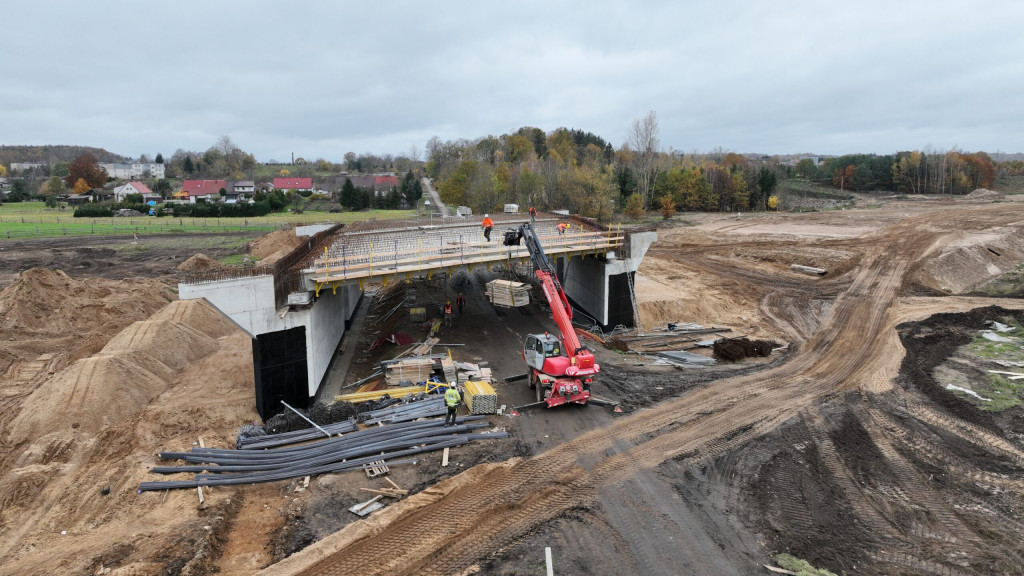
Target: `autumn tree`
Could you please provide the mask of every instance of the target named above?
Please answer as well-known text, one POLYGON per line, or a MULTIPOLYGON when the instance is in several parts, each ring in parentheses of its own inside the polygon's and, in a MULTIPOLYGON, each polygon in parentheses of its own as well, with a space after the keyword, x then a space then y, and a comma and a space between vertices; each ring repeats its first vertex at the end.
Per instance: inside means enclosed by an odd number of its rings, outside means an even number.
POLYGON ((57 176, 51 176, 46 182, 41 193, 46 196, 53 196, 53 197, 64 194, 65 190, 65 186, 63 180, 57 176))
POLYGON ((659 131, 657 116, 655 111, 651 109, 645 117, 634 119, 628 134, 628 144, 635 154, 634 158, 637 186, 637 191, 640 195, 646 208, 649 199, 655 167, 655 160, 660 148, 659 131))
POLYGON ((84 178, 80 178, 74 183, 73 190, 74 194, 78 195, 82 195, 87 194, 91 191, 92 187, 84 178))
POLYGON ((0 177, 5 177, 7 173, 7 170, 5 166, 1 165, 0 166, 0 177))
POLYGON ((102 168, 91 154, 85 154, 76 158, 68 167, 68 175, 63 178, 70 185, 77 185, 78 180, 84 180, 90 189, 103 187, 106 184, 108 176, 106 171, 102 168))
POLYGON ((438 193, 443 203, 453 206, 465 205, 469 197, 470 186, 476 171, 477 166, 477 162, 468 160, 462 162, 449 178, 439 184, 438 193))
POLYGON ((635 220, 642 218, 645 213, 645 206, 643 198, 639 193, 633 193, 627 200, 623 212, 628 218, 635 220))
POLYGON ((665 220, 671 218, 676 212, 673 199, 670 195, 665 195, 660 197, 659 202, 659 211, 665 220))

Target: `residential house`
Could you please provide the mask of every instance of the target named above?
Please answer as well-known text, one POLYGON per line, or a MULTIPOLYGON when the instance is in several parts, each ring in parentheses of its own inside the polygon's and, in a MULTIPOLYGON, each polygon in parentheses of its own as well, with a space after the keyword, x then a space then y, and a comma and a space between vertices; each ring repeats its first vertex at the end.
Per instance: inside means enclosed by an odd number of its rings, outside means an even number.
POLYGON ((35 169, 44 166, 45 164, 41 162, 11 162, 9 167, 13 171, 22 171, 35 169))
POLYGON ((313 178, 303 178, 285 177, 283 178, 274 178, 273 182, 273 186, 275 189, 282 190, 313 191, 313 178))
POLYGON ((106 170, 108 176, 120 179, 135 179, 144 178, 147 171, 150 177, 161 179, 165 177, 165 168, 163 163, 142 163, 136 162, 134 163, 103 163, 99 165, 106 170))
POLYGON ((185 180, 183 184, 183 191, 189 202, 194 204, 199 199, 203 199, 208 202, 213 202, 221 200, 220 191, 222 189, 227 190, 228 185, 225 180, 185 180))
POLYGON ((66 202, 71 206, 75 206, 84 204, 88 203, 92 201, 92 196, 87 194, 72 194, 66 197, 66 202))
POLYGON ((228 186, 226 190, 225 203, 234 203, 245 200, 247 194, 250 198, 255 192, 255 185, 254 181, 233 181, 228 183, 228 186))
POLYGON ((132 181, 124 185, 114 188, 114 196, 116 201, 120 202, 124 201, 126 196, 130 194, 153 195, 152 191, 142 182, 132 181))

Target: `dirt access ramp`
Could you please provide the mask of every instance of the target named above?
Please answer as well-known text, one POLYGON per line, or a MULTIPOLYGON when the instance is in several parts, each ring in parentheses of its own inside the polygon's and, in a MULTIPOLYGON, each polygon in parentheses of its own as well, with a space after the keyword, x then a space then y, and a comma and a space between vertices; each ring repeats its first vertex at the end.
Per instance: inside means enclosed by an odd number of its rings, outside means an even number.
POLYGON ((211 517, 197 507, 195 492, 137 494, 136 489, 160 449, 185 450, 201 436, 214 445, 231 445, 238 423, 255 420, 249 338, 204 301, 174 301, 147 319, 138 321, 111 335, 98 353, 83 357, 37 383, 35 389, 7 405, 13 418, 3 425, 2 464, 0 512, 0 574, 91 573, 105 565, 118 564, 118 574, 153 574, 174 566, 204 574, 210 553, 210 534, 231 515, 230 492, 224 491, 206 496, 211 517))
MULTIPOLYGON (((875 233, 853 239, 838 239, 829 247, 853 252, 849 269, 835 280, 779 279, 759 265, 721 267, 711 258, 695 265, 742 289, 761 284, 756 310, 779 329, 800 338, 787 360, 758 372, 715 382, 617 420, 613 425, 582 433, 578 438, 510 466, 487 469, 474 478, 473 490, 451 491, 425 508, 415 509, 371 536, 346 540, 299 569, 279 574, 410 574, 511 573, 536 567, 516 557, 521 541, 555 539, 554 527, 569 527, 575 534, 602 534, 581 524, 604 526, 605 538, 572 540, 560 551, 566 558, 559 574, 677 573, 682 561, 722 569, 715 546, 700 547, 702 557, 687 557, 687 531, 671 533, 684 538, 672 544, 648 529, 652 517, 682 518, 677 500, 662 498, 660 475, 676 474, 669 480, 683 491, 710 477, 707 491, 732 491, 732 501, 707 502, 717 515, 737 504, 750 529, 771 533, 770 510, 739 499, 738 493, 756 486, 763 471, 776 487, 789 486, 777 501, 790 513, 775 530, 791 529, 798 535, 825 533, 833 517, 815 517, 815 504, 834 501, 849 550, 824 545, 800 552, 834 570, 886 574, 926 573, 1001 574, 1019 554, 1013 537, 1024 536, 1024 524, 1013 506, 963 508, 957 498, 969 494, 974 474, 1007 457, 1005 465, 1019 475, 1024 451, 983 426, 960 420, 893 383, 903 351, 893 344, 895 322, 907 315, 900 293, 920 288, 911 276, 917 266, 959 234, 1009 226, 1024 219, 1024 208, 992 206, 919 213, 880 227, 875 233), (988 453, 989 459, 956 460, 968 466, 954 475, 942 469, 942 477, 955 484, 947 494, 928 463, 907 458, 905 450, 924 437, 923 447, 950 454, 950 461, 976 449, 988 453), (800 450, 817 487, 830 497, 814 498, 780 468, 761 465, 800 450), (765 459, 739 479, 705 473, 755 448, 765 459), (648 507, 630 521, 612 512, 620 503, 602 501, 621 483, 630 483, 633 502, 648 507), (800 428, 802 439, 791 446, 780 433, 800 428), (845 415, 850 410, 870 417, 871 425, 858 424, 845 415), (828 303, 819 307, 793 305, 808 298, 828 303), (987 538, 992 529, 1008 533, 1006 538, 987 538), (874 463, 886 474, 871 476, 874 463), (870 446, 871 459, 857 459, 870 446), (914 525, 903 520, 914 509, 914 525)), ((930 298, 914 304, 914 313, 977 308, 992 303, 984 298, 930 298)), ((737 528, 725 522, 703 536, 731 536, 737 528)), ((1009 299, 1000 303, 1020 310, 1023 302, 1009 299)))

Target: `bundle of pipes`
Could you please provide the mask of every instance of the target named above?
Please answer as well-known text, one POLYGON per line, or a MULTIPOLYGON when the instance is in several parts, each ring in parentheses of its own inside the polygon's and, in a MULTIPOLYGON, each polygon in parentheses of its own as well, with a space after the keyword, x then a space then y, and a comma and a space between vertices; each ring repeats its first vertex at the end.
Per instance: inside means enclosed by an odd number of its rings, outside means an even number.
POLYGON ((236 443, 237 448, 243 450, 261 449, 275 447, 307 441, 325 437, 324 431, 329 435, 333 435, 357 431, 358 427, 353 418, 340 422, 324 425, 319 428, 311 428, 295 431, 257 436, 239 437, 236 443))
POLYGON ((142 482, 138 491, 269 482, 318 474, 363 468, 376 462, 385 461, 390 465, 399 463, 398 459, 413 455, 460 445, 475 439, 507 438, 507 432, 481 433, 468 433, 472 430, 488 427, 485 422, 466 424, 483 418, 471 416, 457 419, 456 427, 444 427, 441 419, 404 423, 370 428, 331 439, 325 439, 301 446, 268 450, 234 450, 203 448, 193 448, 191 452, 168 452, 157 454, 161 459, 181 459, 195 464, 180 466, 160 466, 150 469, 154 473, 205 472, 196 475, 193 480, 160 482, 142 482))
POLYGON ((406 404, 386 407, 381 409, 362 413, 358 416, 361 422, 368 425, 382 423, 382 422, 397 423, 419 419, 444 415, 446 411, 444 399, 441 395, 433 395, 424 399, 406 404))

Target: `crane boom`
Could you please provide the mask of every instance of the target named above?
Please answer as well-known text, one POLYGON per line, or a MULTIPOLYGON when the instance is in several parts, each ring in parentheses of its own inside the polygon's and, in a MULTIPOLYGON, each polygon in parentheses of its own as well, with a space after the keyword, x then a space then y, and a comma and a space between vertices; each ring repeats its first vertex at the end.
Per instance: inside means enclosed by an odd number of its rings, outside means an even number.
POLYGON ((590 397, 589 389, 592 381, 589 377, 600 370, 591 351, 581 343, 572 324, 573 310, 555 272, 554 267, 545 253, 533 226, 528 222, 520 225, 518 229, 505 232, 503 244, 507 246, 520 245, 520 240, 524 241, 535 267, 535 272, 551 310, 553 319, 560 331, 561 348, 552 347, 547 336, 532 335, 528 337, 524 352, 524 358, 534 371, 531 381, 538 389, 538 400, 542 385, 550 390, 543 398, 549 407, 569 402, 584 404, 590 397), (566 356, 560 355, 564 349, 566 356))

